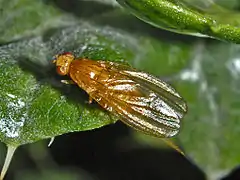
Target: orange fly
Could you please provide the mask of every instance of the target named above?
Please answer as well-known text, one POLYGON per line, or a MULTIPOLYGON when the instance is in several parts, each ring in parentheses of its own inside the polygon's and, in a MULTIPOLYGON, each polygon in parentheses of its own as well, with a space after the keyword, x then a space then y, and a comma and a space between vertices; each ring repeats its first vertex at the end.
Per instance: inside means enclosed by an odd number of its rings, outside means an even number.
MULTIPOLYGON (((146 134, 158 137, 167 138, 172 137, 178 133, 180 128, 180 122, 187 110, 187 107, 185 102, 179 94, 171 86, 159 79, 147 73, 138 71, 128 66, 112 62, 104 61, 96 61, 88 59, 77 59, 72 53, 65 53, 56 56, 56 59, 52 62, 56 64, 57 73, 60 75, 67 75, 71 78, 71 82, 69 81, 64 83, 74 83, 87 92, 90 96, 89 101, 95 100, 97 102, 105 109, 116 115, 121 120, 128 125, 146 134)), ((179 149, 170 142, 166 142, 171 146, 178 150, 179 149)))

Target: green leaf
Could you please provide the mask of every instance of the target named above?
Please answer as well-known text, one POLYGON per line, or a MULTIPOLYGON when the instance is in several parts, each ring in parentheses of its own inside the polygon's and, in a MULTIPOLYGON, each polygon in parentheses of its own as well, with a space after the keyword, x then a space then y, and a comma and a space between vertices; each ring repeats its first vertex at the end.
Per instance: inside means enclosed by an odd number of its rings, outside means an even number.
POLYGON ((212 9, 206 9, 200 8, 194 4, 194 2, 186 0, 181 1, 171 0, 117 0, 121 5, 126 8, 133 14, 140 19, 154 26, 175 32, 185 34, 201 36, 216 38, 224 41, 228 41, 236 43, 240 43, 240 31, 239 24, 238 20, 239 14, 235 15, 232 17, 233 13, 225 10, 223 13, 223 8, 213 8, 218 11, 212 12, 212 9), (227 21, 223 21, 222 17, 228 17, 231 16, 231 20, 227 19, 227 21), (235 21, 235 23, 231 22, 235 21))
MULTIPOLYGON (((85 57, 96 60, 108 60, 131 64, 140 69, 147 70, 159 60, 158 49, 163 48, 166 50, 171 50, 176 54, 182 57, 183 61, 179 61, 173 56, 166 56, 162 61, 164 65, 167 59, 171 59, 173 63, 165 65, 176 67, 174 70, 162 68, 165 73, 175 72, 183 67, 186 62, 184 60, 189 54, 186 47, 168 46, 148 36, 143 36, 140 38, 136 35, 132 35, 126 32, 105 26, 99 26, 93 23, 82 22, 71 26, 44 32, 45 28, 43 28, 43 34, 30 39, 22 40, 5 45, 0 47, 0 57, 1 61, 0 65, 1 71, 0 76, 1 80, 0 105, 0 123, 0 138, 4 143, 16 146, 37 141, 41 139, 49 138, 69 132, 89 130, 103 126, 117 120, 97 105, 87 105, 88 95, 77 87, 72 85, 67 85, 60 83, 60 77, 56 75, 54 66, 50 63, 53 56, 65 51, 72 51, 76 56, 85 57), (140 62, 149 61, 149 66, 142 66, 140 62)), ((150 70, 155 73, 159 68, 150 70)))
POLYGON ((48 28, 62 22, 58 20, 62 18, 62 17, 59 11, 51 6, 46 6, 41 1, 35 2, 30 0, 14 1, 8 1, 0 0, 0 8, 1 6, 0 13, 1 18, 0 21, 0 28, 1 26, 0 33, 1 33, 0 42, 5 42, 21 38, 21 36, 26 35, 31 36, 42 30, 47 26, 48 28), (44 9, 44 13, 39 13, 38 9, 41 10, 44 9))
POLYGON ((201 42, 196 46, 192 60, 191 66, 180 74, 179 79, 183 81, 178 81, 176 85, 188 102, 189 112, 184 121, 183 129, 179 136, 187 153, 208 175, 210 179, 217 179, 227 172, 228 172, 239 164, 240 158, 239 152, 240 148, 238 141, 240 123, 239 119, 240 115, 239 111, 240 105, 239 93, 240 85, 240 61, 239 46, 220 43, 218 44, 208 44, 201 42))
MULTIPOLYGON (((239 66, 239 46, 215 41, 206 41, 200 38, 189 37, 166 32, 148 25, 123 11, 111 1, 75 1, 73 5, 59 1, 45 1, 17 0, 5 1, 1 0, 0 5, 2 9, 0 21, 1 36, 0 57, 0 77, 1 81, 0 102, 0 140, 10 147, 14 147, 71 132, 95 129, 114 122, 117 120, 96 104, 88 105, 88 95, 79 88, 73 85, 60 84, 61 77, 55 74, 55 69, 51 62, 54 55, 66 51, 74 52, 75 56, 127 63, 140 70, 146 71, 169 81, 183 96, 187 100, 189 111, 182 123, 182 129, 178 137, 185 152, 197 166, 201 167, 209 178, 229 172, 238 164, 240 147, 238 142, 239 130, 239 88, 240 73, 239 66)), ((215 19, 223 25, 228 23, 230 28, 238 25, 238 13, 215 6, 203 6, 207 2, 186 0, 179 4, 188 3, 188 6, 181 6, 193 13, 191 23, 199 23, 193 19, 199 15, 204 18, 207 11, 207 27, 209 20, 215 19), (230 14, 232 18, 222 18, 214 11, 230 14), (204 10, 196 14, 195 6, 204 10)), ((179 32, 201 33, 207 35, 205 31, 201 31, 202 26, 193 26, 189 24, 188 29, 179 29, 173 16, 163 23, 168 27, 175 28, 179 32)), ((228 4, 230 8, 236 9, 237 3, 232 0, 233 4, 228 4)), ((144 13, 153 13, 151 9, 146 10, 142 9, 144 13)), ((152 143, 159 144, 159 138, 152 143)), ((220 39, 223 34, 214 36, 220 39)), ((170 1, 173 5, 176 1, 170 1)), ((157 14, 159 9, 155 7, 157 14)), ((218 24, 213 28, 219 28, 218 24)))
MULTIPOLYGON (((115 50, 114 46, 118 47, 121 52, 120 46, 117 42, 110 38, 104 37, 104 31, 100 31, 96 32, 97 27, 84 24, 81 26, 75 26, 69 29, 64 30, 51 37, 49 40, 44 42, 40 37, 6 46, 2 46, 1 51, 9 56, 1 57, 1 92, 1 124, 0 126, 1 132, 0 136, 2 141, 9 144, 19 145, 36 141, 41 139, 53 137, 65 133, 69 132, 93 129, 111 123, 110 117, 102 110, 98 107, 94 107, 86 103, 87 95, 77 88, 61 84, 59 77, 57 80, 54 68, 51 64, 50 60, 53 55, 59 53, 64 49, 69 51, 76 47, 75 53, 80 55, 81 51, 85 50, 87 55, 95 58, 98 54, 97 49, 106 57, 114 56, 114 60, 119 60, 123 57, 115 50), (113 47, 104 47, 105 43, 113 47), (69 38, 61 38, 63 34, 69 38), (91 54, 92 50, 97 53, 91 54), (95 46, 93 42, 98 42, 95 46), (77 38, 73 37, 77 34, 77 38)), ((129 53, 126 49, 123 53, 129 53)))
MULTIPOLYGON (((187 157, 192 161, 206 173, 207 179, 219 179, 228 173, 233 169, 239 165, 240 159, 240 146, 238 137, 240 133, 240 110, 240 101, 239 97, 240 91, 240 46, 206 41, 200 41, 191 48, 192 54, 190 58, 189 66, 175 76, 171 81, 175 87, 185 99, 188 104, 188 112, 183 121, 182 128, 176 140, 180 143, 183 150, 187 157)), ((150 138, 136 131, 135 138, 139 143, 144 144, 151 145, 158 148, 163 146, 157 138, 150 138)))

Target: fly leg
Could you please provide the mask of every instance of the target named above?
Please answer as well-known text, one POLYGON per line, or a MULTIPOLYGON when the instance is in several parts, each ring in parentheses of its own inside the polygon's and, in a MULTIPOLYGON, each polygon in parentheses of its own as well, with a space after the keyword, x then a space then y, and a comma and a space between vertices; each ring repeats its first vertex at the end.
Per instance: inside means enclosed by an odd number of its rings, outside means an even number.
POLYGON ((103 108, 111 112, 112 111, 112 107, 110 106, 110 102, 105 99, 107 98, 103 98, 98 96, 98 92, 94 91, 96 92, 92 92, 89 97, 89 103, 92 103, 93 99, 103 108))
POLYGON ((61 83, 66 84, 76 84, 74 81, 70 80, 61 80, 61 83))
POLYGON ((89 95, 89 99, 88 103, 91 104, 93 102, 93 98, 90 96, 89 95))
MULTIPOLYGON (((93 99, 94 100, 104 109, 110 112, 114 112, 114 109, 112 105, 111 104, 111 100, 108 101, 107 99, 109 98, 101 98, 103 97, 99 96, 99 92, 98 91, 94 91, 90 93, 89 94, 89 103, 92 103, 93 99)), ((115 114, 109 113, 106 114, 111 122, 111 123, 115 123, 116 121, 116 119, 115 114)))

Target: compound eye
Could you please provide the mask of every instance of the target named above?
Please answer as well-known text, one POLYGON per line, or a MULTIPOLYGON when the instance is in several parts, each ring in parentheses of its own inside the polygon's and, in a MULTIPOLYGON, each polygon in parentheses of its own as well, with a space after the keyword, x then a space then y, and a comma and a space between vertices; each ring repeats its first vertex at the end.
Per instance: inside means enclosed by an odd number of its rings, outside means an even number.
POLYGON ((61 75, 66 75, 68 73, 66 67, 62 66, 57 66, 57 70, 56 68, 58 74, 61 75))
POLYGON ((64 55, 71 55, 72 57, 72 53, 68 52, 64 52, 64 53, 61 54, 64 55))

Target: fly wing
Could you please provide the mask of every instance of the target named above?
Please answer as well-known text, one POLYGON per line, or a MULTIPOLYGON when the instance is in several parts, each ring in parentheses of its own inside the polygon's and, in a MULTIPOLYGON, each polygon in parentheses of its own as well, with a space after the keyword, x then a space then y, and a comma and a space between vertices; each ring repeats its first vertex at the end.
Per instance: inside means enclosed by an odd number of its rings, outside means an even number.
MULTIPOLYGON (((147 134, 154 135, 158 137, 171 137, 178 133, 180 126, 180 122, 178 116, 170 106, 160 98, 152 90, 146 94, 142 94, 142 96, 136 97, 129 95, 129 97, 124 100, 122 98, 118 98, 118 96, 114 96, 111 101, 114 101, 115 108, 113 108, 115 112, 119 115, 123 122, 134 128, 147 134)), ((142 88, 140 87, 138 90, 142 88)))
POLYGON ((100 105, 105 106, 107 105, 109 110, 119 117, 123 122, 142 132, 160 137, 171 137, 177 134, 180 128, 180 121, 186 111, 186 104, 177 92, 170 86, 157 78, 145 73, 136 71, 128 67, 111 63, 111 67, 109 64, 109 73, 114 73, 114 78, 109 78, 104 86, 107 93, 96 92, 89 95, 94 99, 97 100, 100 105))
POLYGON ((112 63, 111 64, 111 69, 117 71, 122 74, 133 80, 135 81, 133 82, 140 84, 150 90, 151 90, 157 94, 160 98, 166 102, 172 107, 174 108, 176 113, 178 114, 179 118, 182 118, 187 111, 187 107, 186 103, 183 99, 177 92, 175 89, 165 82, 160 79, 149 74, 144 72, 141 72, 128 66, 122 64, 112 63))
POLYGON ((175 89, 168 84, 161 80, 149 74, 143 72, 131 71, 126 70, 121 72, 122 73, 130 77, 134 78, 136 83, 139 83, 155 92, 157 96, 165 102, 174 109, 174 111, 178 116, 180 119, 184 116, 187 111, 187 107, 186 103, 181 96, 177 93, 175 89))

